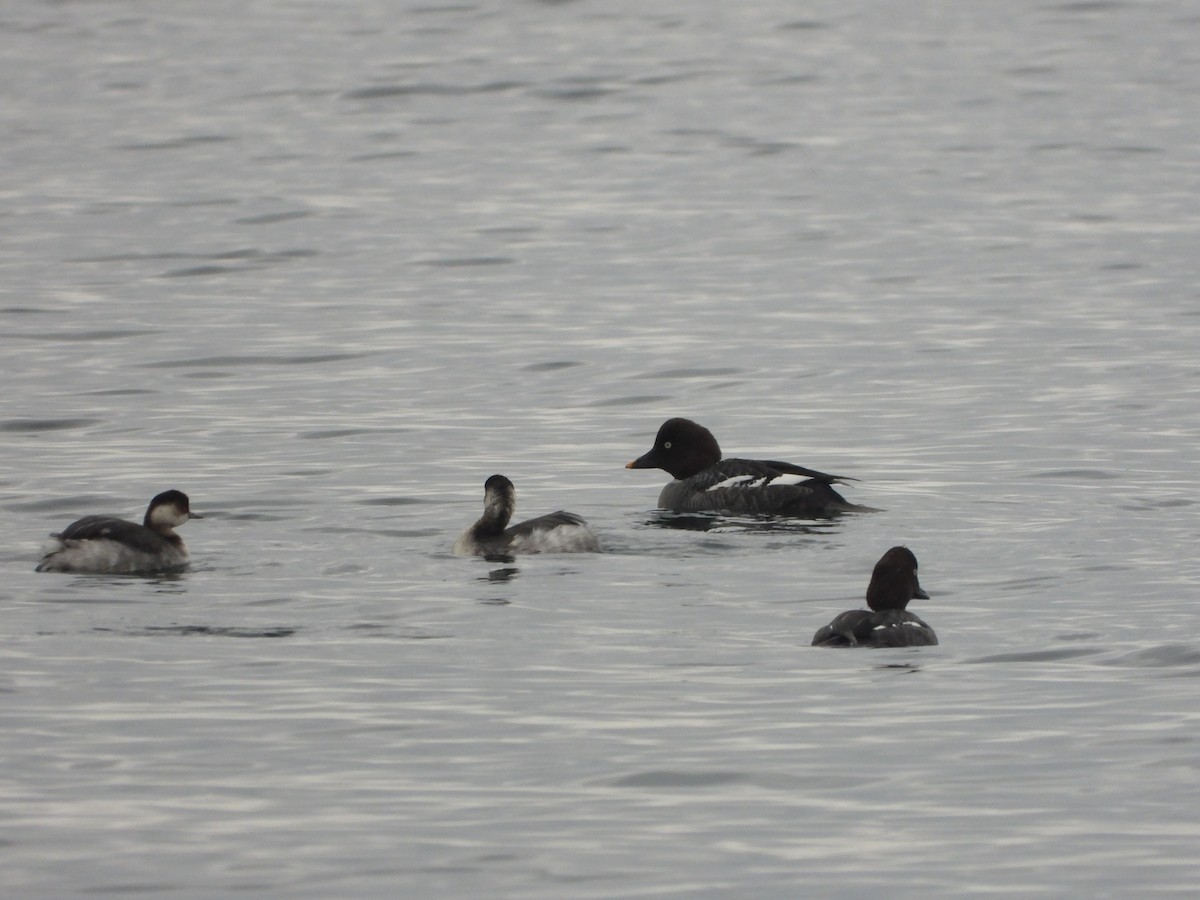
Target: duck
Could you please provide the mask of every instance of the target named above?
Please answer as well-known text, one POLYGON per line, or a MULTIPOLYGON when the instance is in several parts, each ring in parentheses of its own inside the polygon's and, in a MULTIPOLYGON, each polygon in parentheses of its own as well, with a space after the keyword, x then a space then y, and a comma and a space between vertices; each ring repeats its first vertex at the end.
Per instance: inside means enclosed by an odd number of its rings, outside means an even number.
POLYGON ((453 554, 463 556, 475 555, 503 557, 516 553, 557 553, 600 552, 600 539, 583 518, 573 513, 560 510, 512 525, 508 525, 515 508, 515 487, 506 476, 495 474, 486 480, 484 486, 484 512, 482 517, 460 535, 453 547, 453 554))
POLYGON ((864 508, 848 503, 831 485, 857 479, 828 474, 787 462, 733 458, 723 459, 721 449, 710 430, 691 420, 677 416, 662 423, 650 451, 625 465, 627 469, 663 469, 675 479, 663 488, 658 499, 659 508, 679 512, 717 512, 777 515, 818 516, 864 508))
POLYGON ((189 520, 204 517, 191 511, 189 497, 181 491, 172 489, 156 495, 149 503, 142 524, 107 515, 90 515, 77 520, 58 533, 53 534, 35 571, 104 574, 143 574, 164 572, 181 569, 187 565, 189 556, 184 542, 174 529, 189 520))
POLYGON ((845 647, 853 646, 876 647, 928 646, 938 644, 936 633, 927 623, 905 608, 912 598, 929 599, 928 594, 921 588, 918 577, 918 563, 914 553, 905 546, 896 546, 888 550, 875 565, 866 594, 868 610, 852 610, 841 613, 830 623, 817 631, 812 641, 812 646, 845 647))

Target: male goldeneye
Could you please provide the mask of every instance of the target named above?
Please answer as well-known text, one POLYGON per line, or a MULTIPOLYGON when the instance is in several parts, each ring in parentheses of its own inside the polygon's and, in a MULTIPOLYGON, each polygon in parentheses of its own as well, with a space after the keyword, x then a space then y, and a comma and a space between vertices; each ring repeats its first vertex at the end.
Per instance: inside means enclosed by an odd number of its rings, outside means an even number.
POLYGON ((142 524, 104 515, 87 516, 71 524, 60 533, 51 535, 52 541, 35 571, 56 572, 130 574, 162 572, 181 568, 187 564, 188 552, 180 536, 173 530, 191 518, 203 517, 190 511, 189 498, 179 490, 169 490, 155 496, 150 502, 142 524))
POLYGON ((786 462, 734 458, 722 459, 720 447, 710 430, 686 418, 671 418, 660 427, 651 451, 625 465, 628 469, 657 468, 665 470, 676 479, 664 487, 657 502, 660 508, 681 512, 720 511, 726 512, 792 515, 819 515, 856 508, 833 489, 832 484, 855 479, 827 474, 786 462))
POLYGON ((515 505, 515 492, 512 481, 498 473, 485 481, 484 515, 457 539, 452 551, 457 555, 501 556, 512 553, 550 553, 595 552, 601 550, 598 537, 580 516, 559 510, 508 527, 515 505))
POLYGON ((937 636, 929 625, 905 608, 912 598, 928 599, 928 595, 920 586, 917 573, 918 565, 915 555, 906 547, 896 546, 887 551, 875 566, 866 595, 869 610, 853 610, 841 613, 829 624, 818 630, 812 641, 812 646, 851 646, 890 647, 938 644, 937 636))

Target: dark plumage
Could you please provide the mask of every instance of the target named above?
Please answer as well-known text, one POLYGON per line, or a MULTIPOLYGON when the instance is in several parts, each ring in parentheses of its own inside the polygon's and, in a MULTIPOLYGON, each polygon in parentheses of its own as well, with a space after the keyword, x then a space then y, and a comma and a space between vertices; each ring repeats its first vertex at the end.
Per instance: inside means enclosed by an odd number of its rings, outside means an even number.
POLYGON ((173 532, 167 533, 151 528, 149 524, 141 524, 111 516, 101 515, 90 515, 82 518, 70 525, 61 532, 54 536, 63 542, 108 539, 145 553, 157 553, 167 548, 178 546, 181 542, 180 536, 173 532))
POLYGON ((896 546, 887 551, 875 566, 866 596, 869 610, 853 610, 841 613, 829 624, 818 630, 812 641, 812 646, 853 646, 886 647, 932 645, 938 644, 937 636, 930 626, 905 608, 912 598, 928 599, 928 595, 920 586, 917 573, 918 565, 915 555, 906 547, 896 546))
POLYGON ((859 508, 848 503, 831 485, 855 479, 824 473, 787 462, 733 458, 722 459, 719 445, 709 430, 686 418, 671 418, 661 426, 650 451, 626 465, 628 469, 660 468, 676 479, 663 488, 658 501, 659 508, 682 512, 709 511, 807 516, 822 515, 859 508))

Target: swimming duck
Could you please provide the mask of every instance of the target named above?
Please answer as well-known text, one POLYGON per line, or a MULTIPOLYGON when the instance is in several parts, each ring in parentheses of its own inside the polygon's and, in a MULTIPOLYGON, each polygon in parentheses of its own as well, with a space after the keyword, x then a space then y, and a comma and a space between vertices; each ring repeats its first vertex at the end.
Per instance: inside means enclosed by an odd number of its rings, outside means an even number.
POLYGON ((786 462, 733 458, 723 459, 717 440, 708 429, 686 418, 671 418, 660 427, 651 450, 626 465, 627 469, 661 468, 675 479, 664 487, 657 502, 660 508, 681 512, 717 511, 724 512, 812 516, 860 508, 848 503, 831 484, 855 480, 843 476, 831 475, 786 462))
POLYGON ((906 547, 898 546, 888 550, 876 564, 865 596, 870 610, 851 610, 840 614, 829 624, 818 630, 812 641, 813 646, 850 646, 889 647, 931 645, 938 644, 937 636, 930 626, 905 608, 912 598, 928 599, 928 595, 920 586, 917 573, 918 565, 915 555, 906 547))

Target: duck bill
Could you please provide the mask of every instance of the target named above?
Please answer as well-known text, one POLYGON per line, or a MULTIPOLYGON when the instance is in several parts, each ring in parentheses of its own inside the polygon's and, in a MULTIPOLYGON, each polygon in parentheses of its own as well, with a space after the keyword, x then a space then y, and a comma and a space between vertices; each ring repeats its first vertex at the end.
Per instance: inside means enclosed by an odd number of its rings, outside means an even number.
POLYGON ((930 599, 930 598, 926 591, 918 585, 914 590, 913 597, 917 599, 930 599))
POLYGON ((659 467, 654 457, 654 452, 650 451, 642 456, 626 464, 625 469, 647 469, 659 467))

